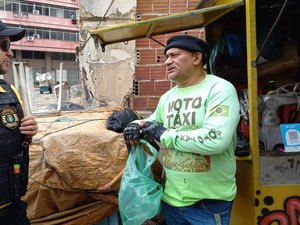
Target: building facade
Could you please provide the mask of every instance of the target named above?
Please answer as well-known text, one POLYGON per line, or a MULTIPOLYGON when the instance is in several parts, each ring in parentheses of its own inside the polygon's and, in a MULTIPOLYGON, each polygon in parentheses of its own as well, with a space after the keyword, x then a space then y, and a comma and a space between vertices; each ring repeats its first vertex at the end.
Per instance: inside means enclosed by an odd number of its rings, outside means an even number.
MULTIPOLYGON (((63 81, 66 81, 70 84, 80 84, 78 65, 76 55, 76 51, 79 42, 78 37, 79 30, 78 21, 78 0, 44 0, 34 1, 28 0, 24 1, 8 0, 0 0, 0 18, 7 26, 12 28, 17 27, 26 29, 26 35, 22 40, 12 43, 11 47, 15 55, 14 61, 19 62, 25 62, 25 65, 32 68, 33 78, 36 82, 35 75, 43 73, 50 72, 54 81, 57 82, 59 75, 59 68, 60 62, 64 62, 63 67, 63 81)), ((7 80, 11 80, 13 76, 11 70, 8 74, 7 80)))

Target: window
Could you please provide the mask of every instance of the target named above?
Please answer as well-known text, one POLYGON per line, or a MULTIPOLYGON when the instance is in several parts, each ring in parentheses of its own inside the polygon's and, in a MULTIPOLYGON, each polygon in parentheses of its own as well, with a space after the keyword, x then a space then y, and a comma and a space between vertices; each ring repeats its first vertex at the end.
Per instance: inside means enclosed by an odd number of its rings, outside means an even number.
POLYGON ((33 29, 26 29, 27 35, 28 36, 33 36, 35 34, 35 30, 33 29))
POLYGON ((70 18, 70 11, 68 10, 64 10, 64 18, 70 18))
POLYGON ((18 14, 19 12, 19 4, 17 3, 12 3, 12 10, 14 14, 18 14))
POLYGON ((12 3, 8 1, 6 2, 5 3, 5 10, 8 11, 12 11, 12 3))
POLYGON ((64 33, 63 32, 59 32, 58 30, 57 34, 57 38, 56 39, 60 40, 64 40, 64 33))
POLYGON ((42 36, 41 34, 40 38, 45 39, 49 39, 49 31, 43 30, 42 32, 42 36))
POLYGON ((67 61, 75 61, 75 54, 71 53, 62 53, 62 60, 67 61))
POLYGON ((42 9, 42 15, 49 16, 50 15, 49 11, 50 13, 50 7, 48 6, 43 6, 42 9))
POLYGON ((9 28, 24 28, 26 32, 26 36, 34 36, 35 38, 46 39, 58 40, 71 41, 77 41, 78 39, 78 33, 74 32, 64 31, 58 30, 51 30, 53 29, 46 30, 40 29, 36 29, 32 27, 21 27, 12 25, 8 25, 9 28))
POLYGON ((64 18, 72 18, 72 17, 76 18, 76 11, 75 10, 71 10, 65 9, 64 12, 64 18))
POLYGON ((34 51, 34 59, 45 59, 45 52, 39 51, 34 51))
MULTIPOLYGON (((68 83, 67 78, 67 70, 62 70, 62 81, 67 81, 68 83)), ((60 70, 56 70, 56 77, 55 77, 57 82, 61 81, 60 80, 59 77, 60 79, 60 70)))
POLYGON ((67 82, 72 85, 77 84, 81 83, 79 81, 79 71, 75 69, 71 70, 72 69, 68 70, 67 71, 67 82))
POLYGON ((0 10, 5 10, 5 6, 3 1, 0 1, 0 10))
POLYGON ((29 4, 31 5, 28 4, 28 8, 27 6, 28 10, 27 13, 32 13, 33 9, 33 5, 29 4))
POLYGON ((62 40, 64 40, 64 33, 59 31, 51 31, 51 39, 62 40))
POLYGON ((16 14, 20 12, 24 14, 28 13, 39 14, 47 16, 50 16, 64 18, 71 18, 72 14, 76 16, 77 9, 66 9, 62 7, 52 7, 51 5, 43 4, 38 4, 27 2, 15 0, 16 1, 6 0, 0 0, 0 10, 11 11, 12 11, 16 14))
POLYGON ((28 10, 28 6, 30 5, 25 4, 21 4, 21 12, 24 13, 28 13, 29 11, 28 10))
POLYGON ((77 34, 75 33, 70 33, 70 41, 77 41, 77 34))
POLYGON ((61 60, 61 53, 52 53, 51 55, 51 59, 54 60, 61 60))
POLYGON ((50 8, 50 14, 48 15, 55 17, 57 16, 56 9, 52 8, 50 8))
POLYGON ((56 17, 64 18, 64 10, 60 8, 56 8, 55 11, 56 9, 56 17))
POLYGON ((70 33, 66 32, 64 34, 64 40, 68 40, 66 41, 70 40, 70 33))
POLYGON ((74 53, 51 53, 51 59, 54 60, 71 61, 75 61, 76 57, 74 53))
MULTIPOLYGON (((62 73, 62 80, 67 82, 71 85, 79 84, 80 83, 79 78, 79 70, 75 69, 70 69, 68 70, 63 70, 62 73)), ((60 71, 58 70, 56 70, 55 80, 58 82, 59 81, 60 71)))
POLYGON ((33 59, 34 58, 33 53, 33 51, 22 51, 22 53, 21 54, 23 59, 33 59))
POLYGON ((21 54, 23 59, 45 59, 45 52, 37 51, 22 51, 21 54))
POLYGON ((35 34, 35 38, 42 38, 43 34, 43 31, 38 29, 37 29, 35 34))
POLYGON ((57 39, 57 32, 55 31, 50 31, 50 39, 57 39))

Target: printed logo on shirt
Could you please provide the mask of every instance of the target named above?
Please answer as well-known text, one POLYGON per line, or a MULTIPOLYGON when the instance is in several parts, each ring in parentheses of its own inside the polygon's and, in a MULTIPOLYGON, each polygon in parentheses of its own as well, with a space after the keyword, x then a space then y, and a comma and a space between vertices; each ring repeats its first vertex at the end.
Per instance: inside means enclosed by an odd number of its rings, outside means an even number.
POLYGON ((210 115, 213 116, 221 116, 228 117, 229 115, 229 106, 225 105, 221 105, 216 107, 212 109, 211 108, 210 115))
POLYGON ((4 126, 10 129, 15 129, 19 124, 19 118, 17 114, 17 110, 15 108, 11 107, 7 107, 1 110, 1 121, 4 126))
POLYGON ((195 142, 198 142, 202 144, 206 142, 206 141, 210 141, 216 139, 221 135, 221 131, 219 130, 214 129, 210 129, 204 136, 192 136, 190 135, 190 131, 182 132, 181 133, 178 137, 180 140, 180 141, 184 141, 187 142, 191 140, 195 142))
POLYGON ((181 98, 169 102, 168 107, 168 115, 166 116, 168 123, 168 127, 173 127, 188 126, 196 124, 197 112, 199 115, 199 110, 203 105, 202 101, 203 101, 201 96, 197 96, 193 98, 187 98, 179 99, 181 98))
POLYGON ((199 154, 186 152, 182 152, 171 149, 167 149, 164 159, 164 166, 169 169, 176 171, 187 172, 207 172, 211 170, 211 160, 210 156, 204 156, 199 154))

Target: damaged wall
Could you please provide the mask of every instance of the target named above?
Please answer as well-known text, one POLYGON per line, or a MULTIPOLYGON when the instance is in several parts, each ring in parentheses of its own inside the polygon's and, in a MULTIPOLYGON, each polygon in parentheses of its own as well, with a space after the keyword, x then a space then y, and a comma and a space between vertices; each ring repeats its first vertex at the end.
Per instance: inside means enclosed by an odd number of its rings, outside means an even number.
MULTIPOLYGON (((135 92, 132 98, 131 105, 132 108, 137 111, 154 111, 161 95, 171 88, 173 84, 167 79, 165 63, 164 47, 156 42, 159 42, 165 45, 168 39, 176 34, 187 34, 199 37, 204 37, 203 29, 199 28, 199 29, 188 30, 180 32, 171 33, 163 35, 159 35, 152 37, 157 41, 147 38, 136 39, 136 51, 138 62, 137 60, 135 71, 135 78, 134 82, 136 87, 135 92)), ((145 0, 137 0, 136 18, 141 21, 156 17, 169 15, 169 14, 186 12, 195 9, 200 0, 145 0)))
POLYGON ((97 45, 91 37, 87 30, 98 28, 131 22, 134 21, 136 4, 136 0, 127 0, 125 5, 121 0, 101 0, 97 1, 89 0, 81 0, 79 5, 80 27, 80 45, 78 55, 81 77, 83 88, 83 102, 85 107, 90 108, 109 107, 126 105, 128 97, 132 91, 132 86, 135 69, 135 41, 131 41, 127 44, 121 43, 106 46, 103 53, 101 47, 97 45))
POLYGON ((140 21, 171 14, 193 10, 199 2, 199 0, 187 0, 183 1, 173 0, 126 0, 126 4, 123 0, 102 0, 98 1, 86 0, 81 0, 79 8, 80 10, 80 45, 82 49, 79 52, 79 58, 83 87, 83 95, 86 106, 96 105, 94 107, 119 106, 126 102, 132 109, 142 112, 150 112, 155 109, 161 95, 172 87, 172 83, 167 79, 166 70, 164 63, 164 48, 161 44, 165 44, 167 39, 176 34, 188 34, 200 37, 204 37, 203 29, 196 29, 162 35, 155 36, 155 41, 148 38, 141 38, 134 41, 130 41, 127 45, 120 43, 106 46, 106 50, 103 54, 100 47, 96 47, 94 42, 88 33, 88 29, 93 29, 136 21, 140 21), (104 16, 106 21, 101 22, 104 16))

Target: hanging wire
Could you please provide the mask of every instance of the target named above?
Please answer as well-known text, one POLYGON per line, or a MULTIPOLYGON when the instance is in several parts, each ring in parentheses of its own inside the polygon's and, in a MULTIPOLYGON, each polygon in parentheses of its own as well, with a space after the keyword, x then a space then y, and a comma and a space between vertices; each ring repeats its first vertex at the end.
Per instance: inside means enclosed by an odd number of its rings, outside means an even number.
MULTIPOLYGON (((96 29, 99 28, 100 24, 104 21, 107 14, 109 10, 114 2, 114 0, 112 0, 108 8, 102 18, 99 22, 96 28, 96 29)), ((81 47, 80 47, 79 51, 81 51, 85 46, 89 40, 92 36, 89 36, 85 41, 81 47)))
POLYGON ((149 37, 149 38, 159 44, 164 47, 166 47, 166 46, 152 37, 149 37))
MULTIPOLYGON (((59 132, 74 127, 90 122, 97 121, 106 120, 104 119, 89 119, 79 120, 75 119, 77 120, 71 120, 72 122, 75 121, 84 121, 77 124, 71 125, 68 123, 68 127, 63 128, 52 132, 51 133, 47 133, 42 136, 38 138, 33 140, 33 142, 37 142, 44 138, 45 137, 51 134, 59 132)), ((48 127, 47 127, 46 131, 48 131, 48 129, 53 123, 60 122, 71 122, 69 121, 64 121, 66 120, 62 121, 57 120, 50 122, 50 123, 48 127)))
POLYGON ((256 66, 260 56, 261 56, 262 52, 262 51, 264 48, 269 38, 277 24, 285 8, 288 1, 289 0, 285 0, 284 4, 283 4, 279 13, 275 21, 263 43, 260 49, 256 59, 254 63, 254 66, 256 66))

